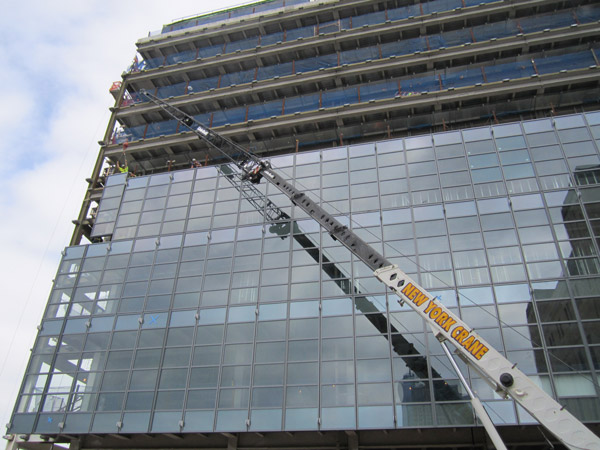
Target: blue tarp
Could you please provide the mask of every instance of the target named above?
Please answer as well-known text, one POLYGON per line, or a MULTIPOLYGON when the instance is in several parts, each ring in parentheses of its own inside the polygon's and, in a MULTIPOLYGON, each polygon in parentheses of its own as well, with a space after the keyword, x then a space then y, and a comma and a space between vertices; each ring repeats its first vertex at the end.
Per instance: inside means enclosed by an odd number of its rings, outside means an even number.
POLYGON ((194 119, 205 126, 209 126, 210 120, 212 114, 210 113, 201 113, 203 114, 193 115, 194 119))
POLYGON ((164 64, 165 64, 165 58, 163 57, 154 57, 156 58, 152 58, 144 60, 145 65, 145 69, 151 69, 156 68, 164 64))
POLYGON ((484 70, 487 82, 494 82, 506 79, 515 79, 529 77, 536 73, 530 61, 519 61, 515 62, 486 66, 484 70))
POLYGON ((274 78, 275 76, 279 76, 279 77, 293 74, 293 70, 294 64, 290 62, 270 66, 260 67, 257 76, 257 80, 262 80, 274 78))
POLYGON ((213 78, 208 78, 190 81, 188 88, 188 92, 201 92, 206 91, 212 89, 216 89, 218 84, 218 77, 211 77, 213 78))
POLYGON ((260 104, 252 105, 248 107, 248 120, 257 120, 271 117, 281 115, 282 113, 283 100, 275 100, 277 101, 268 102, 260 104))
POLYGON ((524 33, 530 33, 547 29, 553 29, 562 27, 566 27, 576 22, 571 11, 564 11, 556 14, 547 14, 524 18, 518 20, 519 25, 524 33))
POLYGON ((349 50, 340 52, 340 64, 351 64, 360 62, 364 62, 366 60, 375 60, 379 59, 379 49, 376 45, 371 47, 369 47, 358 49, 349 50))
POLYGON ((352 28, 359 28, 365 25, 370 25, 382 23, 386 22, 386 11, 379 11, 377 12, 352 17, 352 28))
POLYGON ((135 141, 143 138, 146 129, 146 125, 141 125, 134 127, 130 128, 126 128, 124 133, 123 134, 130 137, 130 139, 126 138, 117 143, 121 143, 126 141, 127 140, 135 141))
POLYGON ((360 98, 361 102, 367 102, 370 100, 375 100, 394 97, 399 94, 398 87, 398 83, 395 81, 384 81, 386 82, 371 83, 364 85, 360 86, 360 98))
POLYGON ((175 64, 179 62, 184 62, 191 61, 196 59, 196 50, 191 50, 187 51, 173 54, 167 56, 166 61, 167 65, 175 64))
POLYGON ((442 88, 447 89, 451 87, 456 87, 472 86, 478 83, 483 83, 484 81, 480 67, 470 69, 449 71, 448 71, 441 74, 442 88))
POLYGON ((495 38, 500 38, 517 35, 520 31, 515 21, 513 20, 508 20, 497 23, 492 23, 480 26, 473 27, 473 33, 477 42, 486 41, 495 38))
POLYGON ((292 41, 297 39, 301 37, 305 38, 315 36, 315 26, 309 26, 305 27, 288 30, 286 32, 286 41, 292 41))
POLYGON ((588 5, 584 6, 581 6, 576 9, 575 13, 577 17, 581 23, 588 23, 600 20, 600 8, 593 6, 588 5))
POLYGON ((438 12, 451 10, 457 8, 463 7, 461 0, 438 0, 434 1, 421 3, 423 14, 430 14, 434 12, 438 12))
POLYGON ((233 73, 225 74, 221 76, 220 86, 221 88, 230 86, 235 84, 235 85, 247 83, 251 82, 255 77, 255 69, 252 69, 241 72, 237 72, 233 73))
POLYGON ((232 124, 246 121, 245 120, 247 107, 240 107, 238 108, 234 108, 227 110, 221 110, 213 112, 212 127, 221 126, 227 124, 232 124))
POLYGON ((220 44, 219 45, 215 45, 207 47, 203 47, 199 49, 198 54, 199 57, 203 58, 215 56, 217 54, 222 54, 223 52, 223 46, 224 45, 220 44))
POLYGON ((496 0, 464 0, 464 5, 467 7, 472 6, 476 6, 480 4, 492 3, 498 1, 496 0))
POLYGON ((473 41, 471 34, 470 29, 461 29, 442 33, 442 35, 444 42, 443 46, 448 47, 457 46, 462 45, 466 43, 472 43, 473 41))
POLYGON ((224 50, 224 53, 232 53, 238 51, 254 48, 258 45, 259 41, 259 36, 254 37, 243 40, 236 41, 227 43, 224 50))
POLYGON ((261 46, 264 46, 276 44, 278 42, 283 42, 284 40, 284 32, 282 31, 265 35, 261 36, 260 43, 261 46))
POLYGON ((337 90, 324 91, 322 94, 322 101, 321 106, 324 108, 339 106, 346 104, 358 103, 358 87, 347 87, 349 88, 335 89, 337 90))
POLYGON ((405 19, 412 16, 413 17, 421 15, 419 5, 411 5, 409 6, 392 9, 387 9, 387 14, 388 20, 392 21, 405 19))
POLYGON ((543 74, 553 73, 562 70, 570 70, 584 68, 596 64, 591 51, 587 50, 579 53, 549 57, 534 60, 538 73, 543 74))
POLYGON ((302 72, 308 72, 317 70, 321 68, 336 67, 338 64, 338 59, 337 54, 333 53, 335 54, 326 55, 294 61, 295 69, 295 73, 302 72))
POLYGON ((285 103, 285 114, 294 114, 295 112, 299 112, 313 110, 317 110, 319 107, 319 93, 315 94, 310 94, 296 97, 286 98, 285 103))
POLYGON ((187 82, 184 82, 172 85, 158 88, 155 95, 158 97, 163 98, 173 97, 183 95, 186 93, 187 82))
POLYGON ((407 96, 419 94, 423 92, 430 92, 439 90, 439 81, 435 75, 431 74, 406 80, 401 80, 400 84, 401 86, 401 90, 399 94, 402 96, 407 96))
POLYGON ((149 124, 144 138, 149 138, 156 137, 162 135, 170 135, 175 133, 178 125, 178 122, 174 120, 168 120, 170 121, 157 122, 149 124))

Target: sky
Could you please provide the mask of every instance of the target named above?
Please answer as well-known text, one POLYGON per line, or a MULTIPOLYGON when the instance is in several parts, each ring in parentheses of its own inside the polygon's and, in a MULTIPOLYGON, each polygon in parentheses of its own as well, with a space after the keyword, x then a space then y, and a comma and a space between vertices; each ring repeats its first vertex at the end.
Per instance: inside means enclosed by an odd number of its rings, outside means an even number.
MULTIPOLYGON (((53 2, 42 0, 17 1, 5 0, 0 18, 0 252, 0 410, 0 429, 4 435, 34 342, 63 249, 69 243, 74 227, 71 221, 77 218, 87 185, 85 178, 90 177, 110 115, 109 108, 115 103, 108 91, 113 81, 119 81, 136 54, 135 42, 173 20, 214 10, 216 3, 205 0, 125 0, 64 0, 53 2)), ((218 9, 250 2, 239 0, 220 0, 218 9)))

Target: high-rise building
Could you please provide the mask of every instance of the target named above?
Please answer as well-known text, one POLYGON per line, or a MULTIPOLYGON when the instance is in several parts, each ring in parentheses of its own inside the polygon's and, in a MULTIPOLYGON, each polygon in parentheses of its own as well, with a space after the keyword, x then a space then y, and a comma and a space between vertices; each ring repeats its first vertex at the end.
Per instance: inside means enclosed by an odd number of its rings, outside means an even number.
MULTIPOLYGON (((270 185, 241 188, 223 155, 210 148, 142 94, 145 89, 271 162, 275 169, 423 285, 594 431, 600 430, 600 249, 600 141, 599 2, 580 0, 438 0, 419 2, 408 0, 273 0, 182 20, 137 41, 139 56, 111 91, 116 101, 71 241, 64 252, 8 430, 14 447, 42 450, 51 442, 68 442, 80 449, 141 448, 488 448, 466 394, 437 341, 414 312, 399 303, 361 262, 270 185)), ((553 439, 525 410, 499 395, 474 371, 461 367, 511 449, 542 449, 553 439)))

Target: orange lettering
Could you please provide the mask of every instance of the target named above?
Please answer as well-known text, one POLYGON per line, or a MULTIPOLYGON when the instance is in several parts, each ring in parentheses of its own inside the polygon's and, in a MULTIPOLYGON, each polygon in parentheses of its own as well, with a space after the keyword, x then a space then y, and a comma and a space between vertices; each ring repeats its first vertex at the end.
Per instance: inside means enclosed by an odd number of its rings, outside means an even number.
POLYGON ((458 337, 454 338, 460 343, 463 343, 461 342, 466 339, 469 334, 469 333, 467 330, 463 329, 458 336, 458 337))
POLYGON ((471 335, 460 344, 466 349, 468 349, 471 344, 472 344, 475 339, 474 336, 471 335))
POLYGON ((426 295, 420 292, 419 293, 413 301, 417 306, 421 306, 428 298, 426 295))
POLYGON ((482 347, 474 356, 477 360, 479 360, 487 353, 489 349, 487 347, 483 346, 482 347))
POLYGON ((438 317, 442 311, 442 310, 438 305, 430 314, 430 318, 434 319, 438 317))
POLYGON ((447 313, 443 312, 443 313, 439 315, 435 321, 438 325, 441 325, 445 319, 446 319, 449 317, 447 313))
POLYGON ((456 320, 455 320, 450 317, 448 317, 448 318, 446 321, 442 326, 444 330, 449 332, 450 331, 450 327, 456 323, 456 320))
POLYGON ((453 330, 451 335, 452 335, 453 338, 458 341, 458 335, 465 329, 461 326, 459 326, 453 330))
POLYGON ((432 300, 427 307, 424 312, 424 313, 428 314, 433 308, 437 306, 433 300, 432 300))
POLYGON ((413 298, 412 294, 415 292, 416 288, 413 284, 409 283, 403 288, 401 292, 407 297, 412 299, 413 298))
POLYGON ((468 348, 468 350, 471 354, 475 356, 481 349, 483 346, 483 345, 479 340, 475 340, 472 345, 468 348))

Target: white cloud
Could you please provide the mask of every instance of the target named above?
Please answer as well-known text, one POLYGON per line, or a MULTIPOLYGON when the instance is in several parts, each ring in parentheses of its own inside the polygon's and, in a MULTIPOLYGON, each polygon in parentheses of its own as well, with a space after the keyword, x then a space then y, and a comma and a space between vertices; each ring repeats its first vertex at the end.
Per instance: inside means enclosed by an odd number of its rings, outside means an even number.
MULTIPOLYGON (((97 141, 103 138, 108 120, 108 107, 115 103, 108 92, 111 82, 118 80, 135 55, 135 42, 173 19, 212 10, 215 4, 207 1, 102 1, 98 0, 50 2, 40 0, 25 2, 11 1, 5 3, 0 21, 0 60, 4 61, 0 75, 0 96, 3 100, 0 109, 0 186, 0 282, 3 288, 0 299, 0 396, 5 401, 0 410, 0 427, 8 422, 37 330, 58 264, 61 250, 68 244, 73 228, 71 220, 77 217, 86 186, 85 178, 90 176, 98 150, 97 141)), ((219 3, 220 8, 238 4, 240 0, 219 3)))

